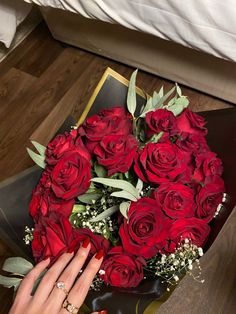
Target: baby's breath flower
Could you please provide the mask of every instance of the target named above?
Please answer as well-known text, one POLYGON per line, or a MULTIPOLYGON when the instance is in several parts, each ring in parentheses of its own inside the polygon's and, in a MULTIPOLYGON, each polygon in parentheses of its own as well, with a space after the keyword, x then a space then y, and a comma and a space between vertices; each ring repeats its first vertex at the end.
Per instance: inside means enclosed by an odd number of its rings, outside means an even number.
POLYGON ((170 285, 175 285, 186 272, 193 277, 196 281, 203 282, 199 280, 201 273, 201 269, 198 258, 203 255, 203 250, 192 243, 190 239, 182 239, 178 246, 174 252, 168 255, 168 254, 157 255, 152 259, 147 261, 147 265, 146 269, 150 272, 153 272, 154 275, 163 279, 162 282, 166 282, 170 285), (196 262, 196 271, 198 268, 198 275, 195 276, 191 271, 193 270, 194 266, 194 262, 196 262))
POLYGON ((23 239, 26 245, 30 245, 31 241, 32 243, 33 238, 33 234, 34 228, 29 228, 27 225, 25 228, 25 235, 23 239))

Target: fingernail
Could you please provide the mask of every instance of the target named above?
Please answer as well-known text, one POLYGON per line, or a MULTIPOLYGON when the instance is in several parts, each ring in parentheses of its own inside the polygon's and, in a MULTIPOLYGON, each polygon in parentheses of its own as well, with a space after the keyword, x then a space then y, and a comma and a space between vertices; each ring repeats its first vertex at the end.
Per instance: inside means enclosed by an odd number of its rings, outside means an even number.
POLYGON ((103 251, 102 249, 98 251, 95 256, 96 259, 99 260, 103 257, 104 257, 104 249, 103 251))
POLYGON ((83 242, 82 245, 83 248, 87 248, 90 242, 90 238, 88 237, 86 237, 83 242))
POLYGON ((99 314, 108 314, 108 311, 107 310, 103 310, 99 312, 97 313, 99 314))
POLYGON ((74 252, 74 248, 73 247, 69 247, 71 248, 68 248, 67 253, 73 253, 74 252))

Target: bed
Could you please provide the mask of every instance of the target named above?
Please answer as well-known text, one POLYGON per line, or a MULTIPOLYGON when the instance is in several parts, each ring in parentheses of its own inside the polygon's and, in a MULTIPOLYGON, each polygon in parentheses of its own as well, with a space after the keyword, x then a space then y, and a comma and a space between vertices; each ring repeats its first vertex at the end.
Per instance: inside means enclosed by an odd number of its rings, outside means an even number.
POLYGON ((39 5, 46 21, 53 35, 57 39, 133 66, 192 87, 229 101, 235 104, 236 94, 235 84, 236 80, 236 7, 233 0, 222 1, 218 0, 189 0, 184 2, 176 0, 165 1, 161 0, 121 0, 117 1, 105 0, 24 0, 39 5))
POLYGON ((1 42, 7 47, 5 48, 9 48, 12 42, 16 32, 17 27, 26 17, 29 13, 32 7, 32 6, 28 4, 23 1, 15 0, 0 0, 0 42, 1 42))

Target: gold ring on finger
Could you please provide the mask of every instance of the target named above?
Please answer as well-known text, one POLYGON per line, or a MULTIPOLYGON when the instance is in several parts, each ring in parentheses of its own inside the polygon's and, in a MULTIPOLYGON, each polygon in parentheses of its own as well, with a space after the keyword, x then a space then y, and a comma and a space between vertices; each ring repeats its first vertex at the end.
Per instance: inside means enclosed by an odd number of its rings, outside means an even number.
POLYGON ((66 299, 63 304, 63 308, 68 312, 72 314, 78 314, 79 310, 80 309, 68 301, 68 299, 66 299))
POLYGON ((65 287, 65 283, 63 281, 59 281, 55 283, 56 288, 57 288, 61 290, 65 293, 66 296, 68 296, 68 292, 65 287))

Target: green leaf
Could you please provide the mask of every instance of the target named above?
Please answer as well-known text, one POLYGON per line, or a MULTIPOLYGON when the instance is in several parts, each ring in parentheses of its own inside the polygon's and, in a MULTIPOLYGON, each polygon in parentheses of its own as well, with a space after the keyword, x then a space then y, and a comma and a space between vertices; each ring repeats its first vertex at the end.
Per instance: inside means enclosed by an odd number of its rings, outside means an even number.
POLYGON ((175 97, 171 99, 170 100, 167 105, 167 110, 169 106, 170 107, 174 105, 177 98, 175 97))
POLYGON ((152 107, 155 108, 156 106, 156 105, 162 96, 158 96, 160 95, 155 91, 154 91, 152 99, 152 107))
POLYGON ((158 94, 160 98, 164 96, 164 90, 163 86, 162 86, 159 91, 158 94))
POLYGON ((46 147, 42 145, 37 142, 32 140, 31 142, 39 153, 40 153, 40 155, 44 157, 45 155, 46 147))
POLYGON ((100 166, 97 162, 95 162, 94 167, 95 172, 98 177, 105 177, 107 176, 107 172, 105 168, 105 166, 104 168, 101 164, 100 166))
POLYGON ((4 263, 2 269, 5 271, 12 273, 17 273, 23 275, 25 275, 34 267, 32 263, 21 257, 9 257, 11 258, 7 258, 4 263))
POLYGON ((141 117, 145 117, 146 114, 151 111, 154 111, 163 107, 164 102, 169 98, 174 91, 175 91, 176 87, 174 86, 167 94, 163 95, 164 91, 163 86, 160 90, 159 93, 154 92, 153 97, 148 99, 147 103, 142 112, 140 116, 141 117))
POLYGON ((44 159, 44 157, 32 151, 31 149, 27 148, 27 151, 32 160, 40 167, 44 169, 46 165, 44 159))
POLYGON ((181 97, 176 100, 174 105, 170 107, 166 108, 170 111, 173 112, 174 115, 176 116, 180 114, 184 109, 188 107, 189 103, 189 101, 186 96, 183 96, 181 97))
POLYGON ((122 215, 127 219, 128 219, 128 211, 130 206, 130 202, 122 202, 119 207, 119 209, 122 215))
POLYGON ((111 207, 105 210, 105 211, 98 215, 94 218, 90 219, 89 222, 97 222, 101 220, 105 219, 113 214, 119 210, 119 205, 115 205, 111 207))
POLYGON ((157 134, 155 134, 145 143, 157 143, 160 139, 162 136, 164 132, 162 131, 157 134))
POLYGON ((143 143, 145 141, 145 137, 146 135, 144 129, 141 129, 141 130, 139 134, 140 139, 143 143))
POLYGON ((96 188, 93 182, 91 182, 89 188, 86 192, 87 193, 92 193, 96 192, 96 188))
POLYGON ((148 112, 153 111, 154 111, 152 104, 152 98, 150 97, 147 101, 147 102, 144 108, 139 117, 145 117, 148 112))
POLYGON ((15 287, 13 288, 16 290, 20 284, 22 279, 18 278, 8 277, 0 275, 0 285, 2 285, 7 288, 15 287))
POLYGON ((78 196, 78 200, 86 204, 93 204, 93 200, 95 200, 95 201, 99 199, 100 197, 101 199, 102 194, 100 193, 95 192, 93 193, 86 193, 82 195, 78 196))
POLYGON ((135 70, 132 74, 130 80, 128 89, 127 102, 127 106, 128 110, 132 115, 134 118, 134 114, 136 109, 136 85, 135 87, 136 78, 138 70, 135 70))
POLYGON ((81 204, 76 204, 73 206, 72 213, 77 214, 75 213, 80 213, 86 210, 86 206, 81 204))
POLYGON ((179 97, 183 96, 182 95, 182 91, 180 87, 179 87, 177 83, 176 84, 176 90, 179 97))
POLYGON ((139 194, 136 188, 130 183, 124 180, 113 179, 103 178, 92 178, 91 181, 112 187, 125 190, 126 191, 133 195, 134 197, 138 198, 139 196, 139 194))
POLYGON ((139 193, 142 191, 143 187, 143 182, 139 177, 136 185, 136 189, 140 192, 139 193))
POLYGON ((157 103, 155 108, 158 109, 156 108, 161 108, 163 104, 171 95, 175 90, 176 87, 175 86, 170 90, 169 91, 169 92, 162 97, 160 99, 157 103))
POLYGON ((137 201, 137 198, 133 196, 133 195, 126 191, 123 190, 118 192, 113 192, 111 195, 111 196, 121 198, 127 199, 135 202, 137 201))

